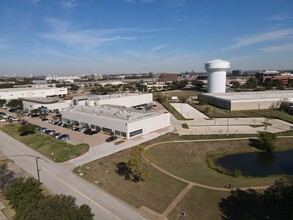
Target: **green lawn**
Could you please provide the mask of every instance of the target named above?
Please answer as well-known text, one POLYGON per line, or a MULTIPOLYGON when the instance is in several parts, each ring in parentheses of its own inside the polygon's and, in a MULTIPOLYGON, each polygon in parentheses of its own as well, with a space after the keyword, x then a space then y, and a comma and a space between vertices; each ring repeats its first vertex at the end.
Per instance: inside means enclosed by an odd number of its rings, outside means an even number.
POLYGON ((280 119, 286 121, 290 123, 293 123, 293 115, 291 115, 283 111, 276 109, 269 109, 251 110, 231 111, 231 113, 227 110, 218 108, 210 105, 204 104, 206 105, 198 105, 192 104, 192 106, 203 113, 209 117, 213 118, 214 117, 218 118, 233 117, 235 118, 240 117, 260 117, 275 118, 280 119))
POLYGON ((187 120, 171 105, 167 100, 161 103, 170 113, 174 115, 174 117, 178 120, 187 120))
MULTIPOLYGON (((217 187, 224 187, 231 183, 233 187, 244 187, 266 185, 272 184, 277 177, 253 178, 243 177, 237 178, 221 174, 209 168, 206 161, 207 155, 212 154, 226 154, 257 151, 256 149, 249 146, 249 140, 242 140, 240 141, 230 141, 208 142, 180 143, 163 144, 152 148, 148 150, 148 158, 160 167, 178 176, 191 181, 217 187)), ((289 147, 293 148, 293 143, 292 138, 288 139, 282 139, 277 141, 277 146, 286 148, 289 147)))
POLYGON ((187 219, 194 220, 192 219, 209 220, 218 220, 222 219, 220 215, 220 211, 218 207, 218 203, 222 200, 220 199, 229 196, 229 192, 217 191, 211 190, 195 187, 193 187, 188 193, 177 205, 168 216, 168 219, 174 219, 183 220, 187 219), (185 216, 181 216, 181 212, 185 212, 185 216))
POLYGON ((124 177, 120 176, 115 172, 117 163, 122 162, 127 160, 130 154, 130 149, 128 149, 89 163, 75 169, 74 172, 78 174, 81 172, 84 178, 128 203, 137 208, 145 206, 159 213, 162 213, 176 197, 187 185, 187 184, 173 178, 149 166, 151 175, 145 182, 135 183, 128 180, 124 180, 124 177))
POLYGON ((54 161, 59 162, 63 162, 76 157, 82 155, 87 152, 89 148, 88 144, 72 145, 42 133, 35 131, 37 133, 25 136, 20 136, 18 130, 20 126, 19 124, 12 124, 8 125, 2 126, 1 130, 5 132, 16 139, 30 147, 36 150, 48 158, 52 159, 52 151, 54 154, 54 161))

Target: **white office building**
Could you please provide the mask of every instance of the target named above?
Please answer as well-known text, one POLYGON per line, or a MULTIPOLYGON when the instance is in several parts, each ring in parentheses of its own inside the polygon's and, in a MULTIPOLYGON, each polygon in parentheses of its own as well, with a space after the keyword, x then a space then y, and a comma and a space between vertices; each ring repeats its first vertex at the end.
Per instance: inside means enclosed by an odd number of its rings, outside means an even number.
POLYGON ((121 94, 101 95, 80 96, 78 96, 73 98, 72 102, 72 106, 85 105, 89 106, 108 105, 113 105, 120 106, 128 108, 129 107, 137 106, 145 104, 149 104, 153 102, 153 94, 151 93, 124 93, 126 94, 121 94))
POLYGON ((51 97, 46 97, 48 98, 22 98, 23 108, 24 111, 30 113, 32 110, 37 109, 41 109, 49 113, 56 112, 60 112, 61 110, 69 107, 71 102, 70 100, 65 101, 51 97))
POLYGON ((170 126, 170 113, 160 113, 137 111, 132 108, 127 108, 115 106, 107 105, 102 105, 98 106, 79 106, 69 107, 68 109, 61 111, 63 121, 73 123, 77 123, 81 126, 88 126, 92 128, 98 126, 105 132, 112 132, 116 135, 126 138, 131 138, 165 128, 170 126))
POLYGON ((4 99, 9 100, 13 99, 26 98, 42 97, 55 96, 63 96, 67 94, 68 94, 67 88, 44 87, 37 88, 29 87, 27 88, 14 88, 0 89, 0 99, 4 99))

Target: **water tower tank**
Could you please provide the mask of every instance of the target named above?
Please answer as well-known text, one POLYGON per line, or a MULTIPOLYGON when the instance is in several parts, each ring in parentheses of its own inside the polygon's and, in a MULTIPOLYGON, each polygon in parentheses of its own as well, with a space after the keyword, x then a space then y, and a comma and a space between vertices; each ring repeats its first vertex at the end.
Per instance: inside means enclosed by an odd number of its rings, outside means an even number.
POLYGON ((226 91, 226 72, 230 67, 230 62, 224 60, 218 59, 214 59, 216 60, 212 60, 205 63, 205 69, 207 70, 208 74, 208 81, 207 92, 210 93, 225 93, 226 91))

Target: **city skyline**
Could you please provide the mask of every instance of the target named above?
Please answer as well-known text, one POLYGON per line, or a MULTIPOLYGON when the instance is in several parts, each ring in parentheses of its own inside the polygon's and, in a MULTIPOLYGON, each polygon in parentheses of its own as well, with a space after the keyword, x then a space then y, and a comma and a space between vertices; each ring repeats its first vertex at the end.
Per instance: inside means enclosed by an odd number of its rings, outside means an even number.
POLYGON ((99 1, 89 0, 65 0, 61 1, 35 0, 18 0, 14 1, 0 1, 0 22, 1 26, 0 41, 0 75, 13 74, 63 74, 98 73, 102 74, 148 72, 165 72, 204 71, 204 63, 215 58, 220 58, 231 62, 231 69, 292 69, 293 45, 293 25, 291 12, 293 8, 293 2, 289 0, 265 0, 237 2, 230 0, 216 2, 209 0, 202 0, 198 1, 188 0, 103 0, 99 1))

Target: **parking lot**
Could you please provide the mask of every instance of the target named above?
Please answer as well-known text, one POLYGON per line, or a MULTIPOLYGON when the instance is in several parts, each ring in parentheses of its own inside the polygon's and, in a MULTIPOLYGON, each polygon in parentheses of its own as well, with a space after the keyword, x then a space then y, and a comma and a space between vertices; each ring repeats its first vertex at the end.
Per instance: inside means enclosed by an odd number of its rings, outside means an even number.
MULTIPOLYGON (((68 134, 70 138, 68 141, 68 143, 75 145, 77 144, 86 143, 91 147, 104 143, 106 139, 110 137, 110 135, 100 132, 96 134, 91 135, 87 135, 83 133, 78 131, 74 131, 69 128, 65 128, 60 126, 49 123, 49 120, 44 121, 43 122, 41 118, 37 117, 33 117, 33 118, 25 116, 21 118, 25 120, 32 124, 54 130, 56 132, 63 134, 68 134)), ((16 117, 16 114, 9 111, 5 109, 1 109, 1 112, 3 112, 7 114, 7 115, 11 115, 16 117)), ((46 135, 45 133, 42 134, 46 135)))

